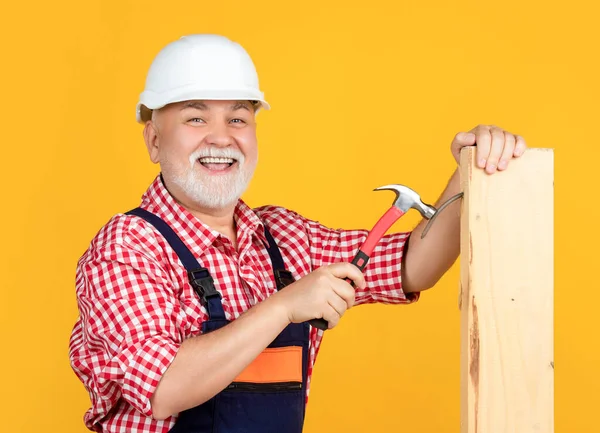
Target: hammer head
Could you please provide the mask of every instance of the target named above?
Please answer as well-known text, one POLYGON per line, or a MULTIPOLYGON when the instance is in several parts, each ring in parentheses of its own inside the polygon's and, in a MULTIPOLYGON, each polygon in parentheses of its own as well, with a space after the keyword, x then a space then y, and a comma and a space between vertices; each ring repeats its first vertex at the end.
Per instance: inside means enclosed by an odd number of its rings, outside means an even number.
POLYGON ((400 184, 390 184, 375 189, 375 191, 386 190, 393 190, 396 194, 396 198, 393 205, 406 213, 411 208, 416 209, 425 219, 431 219, 436 212, 436 208, 423 202, 420 197, 415 191, 408 187, 400 184))

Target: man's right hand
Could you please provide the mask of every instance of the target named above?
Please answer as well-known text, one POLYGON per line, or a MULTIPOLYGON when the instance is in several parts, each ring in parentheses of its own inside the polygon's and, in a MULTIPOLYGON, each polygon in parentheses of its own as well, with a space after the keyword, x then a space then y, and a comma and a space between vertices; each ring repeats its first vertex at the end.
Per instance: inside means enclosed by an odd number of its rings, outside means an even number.
POLYGON ((214 396, 235 379, 277 336, 290 322, 298 323, 317 318, 323 318, 328 321, 330 328, 336 326, 344 312, 354 305, 355 291, 345 278, 351 279, 357 287, 365 288, 365 278, 356 266, 350 263, 339 263, 320 268, 293 283, 246 311, 226 326, 206 334, 201 334, 183 341, 174 359, 162 377, 151 399, 153 415, 156 419, 162 419, 203 403, 214 396))
POLYGON ((363 289, 366 283, 363 273, 354 265, 350 263, 337 263, 321 267, 286 287, 276 294, 285 308, 290 322, 298 323, 318 318, 324 318, 328 323, 330 329, 336 326, 344 313, 355 304, 355 290, 344 278, 348 278, 353 281, 356 287, 363 289))

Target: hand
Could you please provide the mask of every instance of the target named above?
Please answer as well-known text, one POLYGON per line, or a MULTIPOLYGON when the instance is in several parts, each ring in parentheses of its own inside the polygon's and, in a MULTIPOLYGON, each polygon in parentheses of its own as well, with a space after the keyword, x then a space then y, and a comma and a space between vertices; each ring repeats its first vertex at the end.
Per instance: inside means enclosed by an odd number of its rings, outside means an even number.
POLYGON ((318 318, 323 318, 329 323, 329 329, 335 327, 345 312, 354 305, 355 297, 355 290, 344 278, 350 278, 358 288, 364 288, 366 283, 362 272, 354 265, 350 263, 338 263, 321 267, 286 287, 275 295, 284 304, 290 322, 299 323, 318 318))
POLYGON ((521 136, 513 134, 493 125, 480 125, 467 132, 459 132, 455 137, 451 145, 452 154, 457 162, 460 163, 460 152, 463 147, 468 146, 476 145, 477 149, 476 154, 476 163, 479 168, 484 168, 487 173, 491 174, 499 170, 505 170, 512 158, 521 156, 525 151, 527 147, 525 141, 521 136))

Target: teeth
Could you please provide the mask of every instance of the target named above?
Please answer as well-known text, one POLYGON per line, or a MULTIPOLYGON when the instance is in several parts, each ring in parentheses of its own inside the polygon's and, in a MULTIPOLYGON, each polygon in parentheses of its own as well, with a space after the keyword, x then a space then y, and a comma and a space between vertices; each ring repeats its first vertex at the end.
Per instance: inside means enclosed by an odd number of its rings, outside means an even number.
POLYGON ((200 162, 203 163, 215 163, 232 164, 234 161, 234 159, 230 158, 210 157, 206 157, 204 158, 200 158, 200 162))

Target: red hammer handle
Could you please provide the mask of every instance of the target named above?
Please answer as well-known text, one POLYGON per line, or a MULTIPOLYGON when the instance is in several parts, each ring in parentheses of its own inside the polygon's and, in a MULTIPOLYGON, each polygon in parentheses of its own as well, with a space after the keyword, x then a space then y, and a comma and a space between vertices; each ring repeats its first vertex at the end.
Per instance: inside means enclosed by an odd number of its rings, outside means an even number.
MULTIPOLYGON (((376 245, 389 229, 405 212, 394 206, 392 206, 377 222, 367 237, 367 238, 355 256, 352 262, 355 265, 362 271, 364 270, 376 245)), ((308 321, 314 327, 324 330, 328 329, 328 322, 321 318, 308 321)), ((353 281, 347 277, 345 281, 355 287, 353 281)))
POLYGON ((361 271, 363 271, 376 245, 389 229, 405 212, 394 206, 392 206, 377 222, 367 237, 353 261, 354 264, 358 266, 361 271), (362 258, 358 256, 362 255, 367 256, 362 258))

